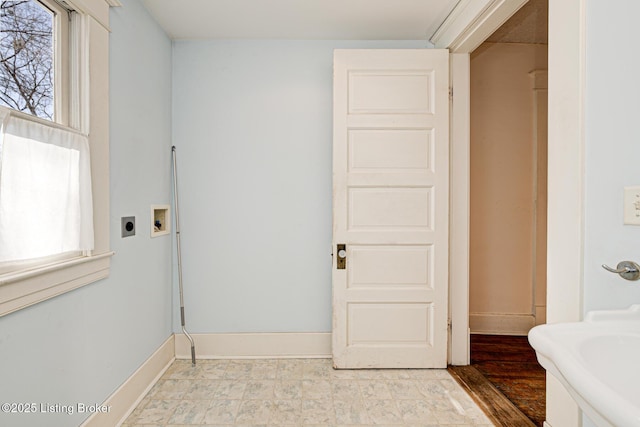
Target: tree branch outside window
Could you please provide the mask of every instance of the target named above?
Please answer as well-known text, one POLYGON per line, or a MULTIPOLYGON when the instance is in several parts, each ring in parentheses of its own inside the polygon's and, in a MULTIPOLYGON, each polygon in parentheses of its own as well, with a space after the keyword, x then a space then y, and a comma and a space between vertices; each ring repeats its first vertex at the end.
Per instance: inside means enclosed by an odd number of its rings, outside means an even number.
POLYGON ((0 1, 0 104, 43 118, 52 120, 54 115, 54 47, 53 28, 54 18, 53 13, 35 0, 0 1))

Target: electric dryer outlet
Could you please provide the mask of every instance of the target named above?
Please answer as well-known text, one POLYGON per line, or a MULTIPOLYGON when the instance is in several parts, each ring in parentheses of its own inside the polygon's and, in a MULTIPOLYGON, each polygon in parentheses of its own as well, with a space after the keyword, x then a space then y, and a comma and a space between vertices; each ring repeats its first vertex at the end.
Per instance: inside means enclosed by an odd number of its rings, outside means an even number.
POLYGON ((135 216, 130 216, 128 217, 122 217, 121 220, 121 235, 123 238, 126 237, 134 236, 135 234, 135 216))

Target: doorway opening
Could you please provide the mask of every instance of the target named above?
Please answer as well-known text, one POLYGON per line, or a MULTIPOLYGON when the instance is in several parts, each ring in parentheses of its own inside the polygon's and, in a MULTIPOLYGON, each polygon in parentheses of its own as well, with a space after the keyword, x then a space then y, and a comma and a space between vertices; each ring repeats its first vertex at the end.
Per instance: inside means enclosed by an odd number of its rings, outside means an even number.
POLYGON ((475 368, 537 425, 542 425, 545 409, 545 375, 525 337, 533 326, 546 322, 546 199, 547 177, 547 40, 548 0, 531 0, 471 54, 470 68, 471 72, 470 270, 469 289, 469 323, 471 334, 471 365, 475 368))

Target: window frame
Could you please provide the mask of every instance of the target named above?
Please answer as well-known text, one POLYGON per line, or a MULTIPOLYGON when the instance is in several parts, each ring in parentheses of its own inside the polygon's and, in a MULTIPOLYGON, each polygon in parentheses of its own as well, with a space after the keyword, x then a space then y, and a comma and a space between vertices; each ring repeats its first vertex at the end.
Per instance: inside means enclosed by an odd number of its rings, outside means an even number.
POLYGON ((75 11, 55 0, 35 0, 40 4, 54 13, 53 37, 54 39, 53 51, 54 55, 54 113, 53 122, 65 125, 72 126, 69 122, 70 110, 70 70, 72 66, 70 59, 70 40, 72 15, 75 11))
POLYGON ((56 9, 55 31, 54 52, 55 69, 54 82, 54 99, 55 103, 54 110, 54 121, 61 124, 70 125, 69 121, 70 101, 70 70, 71 66, 70 55, 70 35, 71 31, 70 24, 72 12, 51 0, 37 0, 48 7, 52 2, 56 9))
POLYGON ((110 259, 113 254, 109 247, 109 60, 109 7, 120 5, 116 0, 65 0, 64 3, 74 10, 69 21, 68 75, 61 87, 67 95, 68 105, 60 107, 67 112, 66 119, 62 113, 61 121, 50 122, 24 113, 27 118, 57 126, 67 126, 88 135, 91 149, 91 159, 94 223, 94 250, 81 256, 31 266, 0 275, 0 317, 107 277, 110 269, 110 259))

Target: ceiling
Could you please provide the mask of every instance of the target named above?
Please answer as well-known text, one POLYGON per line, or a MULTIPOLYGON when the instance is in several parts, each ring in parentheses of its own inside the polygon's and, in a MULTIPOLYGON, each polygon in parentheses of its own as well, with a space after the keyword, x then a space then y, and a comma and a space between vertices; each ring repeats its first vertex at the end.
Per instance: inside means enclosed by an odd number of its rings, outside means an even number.
POLYGON ((428 40, 460 0, 179 0, 143 0, 145 6, 172 39, 327 39, 360 40, 428 40))
POLYGON ((490 36, 486 41, 490 42, 505 43, 523 43, 548 44, 548 0, 530 0, 507 21, 490 36))
MULTIPOLYGON (((460 0, 179 0, 143 0, 145 6, 172 39, 302 39, 373 40, 428 40, 460 0)), ((530 0, 524 6, 488 38, 488 42, 517 43, 548 43, 548 0, 530 0)))

